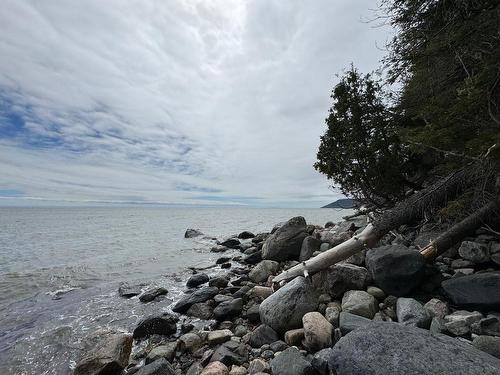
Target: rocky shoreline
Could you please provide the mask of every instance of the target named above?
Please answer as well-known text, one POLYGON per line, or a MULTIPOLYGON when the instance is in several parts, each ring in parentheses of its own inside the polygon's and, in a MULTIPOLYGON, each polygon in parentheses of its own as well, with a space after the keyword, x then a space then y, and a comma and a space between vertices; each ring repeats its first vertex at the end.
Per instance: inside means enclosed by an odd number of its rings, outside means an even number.
MULTIPOLYGON (((203 375, 386 374, 500 374, 500 239, 496 234, 480 231, 436 259, 433 264, 426 264, 418 250, 443 229, 436 226, 402 227, 384 238, 377 248, 371 249, 309 277, 297 277, 278 289, 271 281, 275 275, 352 237, 367 225, 368 217, 361 216, 336 224, 329 222, 324 226, 308 225, 301 216, 276 225, 269 233, 254 234, 247 231, 220 241, 214 240, 212 251, 221 255, 214 265, 204 270, 195 268, 186 283, 186 292, 161 315, 144 317, 132 332, 96 332, 89 339, 89 350, 74 368, 74 374, 203 375)), ((162 303, 168 289, 122 284, 117 292, 124 298, 137 298, 137 303, 162 303)), ((185 238, 201 237, 204 233, 188 228, 185 238)))

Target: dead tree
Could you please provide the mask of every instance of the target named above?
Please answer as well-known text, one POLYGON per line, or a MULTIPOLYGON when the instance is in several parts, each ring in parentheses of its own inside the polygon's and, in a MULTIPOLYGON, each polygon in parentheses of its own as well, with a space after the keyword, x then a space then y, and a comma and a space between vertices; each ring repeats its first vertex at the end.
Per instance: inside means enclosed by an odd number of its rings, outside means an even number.
MULTIPOLYGON (((438 181, 429 187, 418 192, 398 204, 393 208, 387 211, 372 223, 367 226, 362 232, 348 240, 326 251, 281 273, 273 279, 273 283, 281 283, 301 275, 311 275, 334 264, 346 259, 364 249, 374 247, 380 239, 392 230, 399 228, 401 225, 413 223, 423 218, 426 212, 432 212, 446 205, 448 201, 454 199, 467 189, 476 185, 480 179, 484 179, 485 164, 481 162, 475 162, 457 171, 438 181)), ((427 250, 424 256, 432 257, 426 253, 437 254, 452 242, 467 235, 472 227, 487 215, 491 215, 492 211, 498 208, 498 202, 494 200, 491 204, 487 204, 481 212, 467 219, 453 227, 453 232, 438 238, 432 246, 432 250, 427 250)))

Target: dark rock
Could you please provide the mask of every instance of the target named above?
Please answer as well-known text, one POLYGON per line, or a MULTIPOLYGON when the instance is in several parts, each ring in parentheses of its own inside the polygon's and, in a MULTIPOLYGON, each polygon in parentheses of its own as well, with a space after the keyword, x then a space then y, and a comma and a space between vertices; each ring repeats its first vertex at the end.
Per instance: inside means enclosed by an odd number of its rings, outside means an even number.
POLYGON ((220 243, 220 245, 230 248, 235 249, 239 248, 240 244, 240 241, 236 238, 229 238, 220 243))
POLYGON ((489 261, 490 257, 488 247, 479 243, 470 241, 463 241, 460 246, 458 251, 461 257, 474 263, 483 263, 489 261))
POLYGON ((210 362, 218 361, 221 362, 227 366, 236 365, 241 365, 248 361, 248 352, 244 346, 244 345, 236 343, 235 341, 228 341, 217 348, 214 352, 210 359, 210 362))
POLYGON ((198 273, 200 274, 195 274, 191 276, 188 280, 186 284, 187 287, 192 288, 208 282, 209 280, 209 278, 207 274, 203 273, 198 273))
POLYGON ((270 327, 264 324, 262 324, 249 334, 248 343, 254 348, 259 348, 263 345, 273 343, 279 340, 278 334, 270 327))
POLYGON ((241 298, 246 299, 247 295, 248 292, 252 289, 250 286, 246 285, 237 290, 237 291, 233 293, 232 297, 235 298, 241 298))
POLYGON ((74 370, 74 375, 121 374, 123 369, 127 366, 132 346, 132 336, 128 334, 114 334, 104 338, 101 342, 88 353, 79 361, 74 370))
POLYGON ((175 371, 171 364, 166 360, 166 359, 162 358, 142 367, 136 372, 134 372, 134 375, 176 375, 175 371))
POLYGON ((472 333, 479 335, 496 336, 500 336, 500 319, 496 316, 490 315, 487 317, 482 319, 478 322, 476 322, 471 325, 471 329, 472 333))
POLYGON ((362 290, 350 290, 343 295, 342 302, 342 311, 351 313, 362 316, 367 318, 372 319, 378 310, 378 305, 376 300, 373 296, 366 292, 362 290))
POLYGON ((325 348, 315 353, 312 359, 311 363, 315 370, 321 375, 329 375, 332 373, 329 366, 328 361, 328 360, 332 354, 333 350, 332 348, 325 348))
POLYGON ((216 260, 216 264, 222 264, 230 261, 231 259, 231 257, 221 257, 216 260))
POLYGON ((167 313, 159 316, 154 316, 146 318, 139 322, 133 333, 133 339, 139 339, 153 334, 164 335, 169 335, 175 333, 177 330, 177 326, 178 318, 167 313))
POLYGON ((246 314, 246 318, 252 323, 256 323, 260 321, 259 305, 257 304, 252 306, 247 310, 246 314))
POLYGON ((274 352, 280 352, 288 348, 288 345, 283 341, 279 340, 270 344, 270 349, 274 352))
POLYGON ((335 225, 336 224, 331 221, 329 221, 325 223, 324 227, 327 228, 334 227, 335 225))
POLYGON ((210 287, 204 287, 182 298, 172 307, 172 311, 180 313, 185 313, 193 304, 198 303, 204 302, 214 297, 218 292, 218 288, 209 286, 210 287))
POLYGON ((202 235, 204 234, 200 231, 196 229, 190 229, 192 228, 188 229, 187 229, 184 235, 184 238, 192 238, 197 237, 202 235))
POLYGON ((256 237, 254 236, 256 235, 251 232, 247 231, 242 231, 238 236, 239 239, 248 239, 256 237))
POLYGON ((130 285, 127 283, 121 283, 118 290, 119 294, 121 297, 130 298, 138 295, 141 294, 142 290, 141 290, 144 285, 142 284, 134 285, 130 285))
POLYGON ((249 279, 248 275, 243 275, 238 278, 231 281, 232 284, 236 286, 241 286, 243 282, 245 282, 249 281, 249 279))
POLYGON ((365 290, 370 281, 370 277, 366 268, 347 263, 341 263, 330 267, 313 275, 312 279, 314 287, 320 289, 335 298, 339 298, 346 292, 350 290, 365 290))
POLYGON ((258 283, 265 282, 269 277, 269 276, 273 275, 278 271, 279 267, 279 263, 275 261, 269 260, 264 260, 259 263, 252 269, 248 275, 253 282, 258 283))
POLYGON ((337 375, 368 374, 376 375, 397 374, 437 374, 444 375, 467 374, 499 374, 500 360, 478 350, 473 347, 458 340, 441 334, 434 334, 424 329, 386 322, 374 322, 362 330, 356 330, 345 336, 335 345, 328 362, 337 375))
POLYGON ((302 243, 299 257, 299 261, 303 261, 307 260, 311 258, 313 253, 320 250, 321 242, 320 240, 312 236, 308 236, 306 237, 305 237, 302 243))
POLYGON ((155 287, 145 291, 144 293, 139 296, 139 300, 142 302, 150 302, 154 300, 158 297, 162 295, 168 294, 168 290, 162 287, 155 287))
POLYGON ((363 328, 373 322, 369 319, 361 316, 356 315, 346 312, 341 312, 339 319, 339 327, 343 335, 344 335, 359 328, 363 328))
POLYGON ((259 249, 259 251, 256 251, 249 255, 245 257, 244 257, 243 261, 248 264, 256 264, 262 261, 262 253, 259 249))
POLYGON ((195 303, 187 310, 186 315, 194 317, 205 320, 208 320, 212 318, 213 314, 213 308, 205 303, 195 303))
POLYGON ((410 249, 400 245, 390 246, 385 246, 370 250, 366 253, 366 265, 376 286, 380 287, 385 293, 397 296, 404 296, 421 283, 425 270, 425 261, 422 255, 418 251, 410 249))
POLYGON ((252 240, 253 243, 258 243, 266 240, 268 238, 270 234, 266 232, 267 233, 258 233, 252 240))
POLYGON ((477 336, 473 341, 473 346, 480 350, 500 359, 500 337, 486 336, 477 336))
POLYGON ((220 265, 221 269, 226 269, 231 268, 231 263, 224 263, 220 265))
POLYGON ((226 277, 220 276, 216 276, 218 277, 214 277, 209 280, 209 286, 211 287, 224 288, 228 285, 229 281, 226 277))
POLYGON ((220 303, 214 310, 214 315, 216 319, 220 321, 229 319, 238 316, 241 312, 243 308, 243 299, 239 298, 234 299, 220 303))
POLYGON ((169 342, 163 345, 157 346, 152 349, 148 354, 145 360, 145 363, 148 364, 153 362, 159 359, 164 358, 171 362, 174 359, 178 345, 176 341, 172 342, 169 342))
POLYGON ((500 272, 486 272, 449 279, 442 282, 442 288, 454 304, 460 306, 473 308, 477 308, 481 310, 494 310, 500 308, 500 272))
POLYGON ((297 277, 267 298, 260 304, 260 318, 263 323, 268 325, 279 333, 283 333, 288 330, 295 328, 301 327, 303 315, 311 311, 315 311, 318 306, 318 297, 315 290, 312 286, 310 282, 303 277, 297 277))
POLYGON ((270 364, 273 375, 315 375, 315 371, 311 363, 306 360, 300 353, 298 349, 294 347, 290 347, 279 354, 272 360, 270 364))
POLYGON ((306 228, 306 222, 304 218, 299 216, 291 219, 266 239, 262 251, 262 258, 271 260, 280 261, 291 259, 298 259, 303 241, 307 235, 306 228))

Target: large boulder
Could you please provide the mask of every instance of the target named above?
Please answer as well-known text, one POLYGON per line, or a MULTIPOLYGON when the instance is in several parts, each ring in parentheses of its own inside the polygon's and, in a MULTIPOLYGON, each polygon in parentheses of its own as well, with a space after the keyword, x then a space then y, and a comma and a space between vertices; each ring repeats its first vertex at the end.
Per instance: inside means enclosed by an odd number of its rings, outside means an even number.
POLYGON ((154 316, 148 317, 139 322, 133 333, 133 339, 140 339, 147 336, 155 334, 162 335, 169 335, 175 333, 177 330, 177 326, 178 318, 167 313, 159 316, 154 316))
POLYGON ((335 346, 329 359, 329 366, 335 370, 337 375, 354 375, 369 374, 374 375, 397 374, 436 374, 445 375, 468 374, 499 375, 500 360, 456 339, 440 334, 434 334, 424 329, 386 322, 373 322, 362 329, 356 330, 341 338, 335 346))
POLYGON ((129 356, 131 352, 132 344, 132 336, 128 334, 111 334, 99 343, 78 362, 74 370, 74 375, 87 375, 110 374, 121 374, 123 369, 128 365, 129 356))
POLYGON ((305 219, 299 216, 291 219, 278 229, 266 239, 262 249, 262 258, 276 261, 297 260, 299 257, 303 240, 307 235, 307 225, 305 219))
POLYGON ((321 242, 320 240, 312 236, 308 236, 306 237, 305 237, 302 243, 299 257, 299 261, 303 261, 307 260, 312 257, 313 253, 320 250, 321 242))
POLYGON ((302 317, 304 331, 304 346, 311 352, 315 352, 332 346, 332 340, 333 328, 334 328, 326 318, 318 312, 309 312, 302 317))
POLYGON ((301 327, 302 323, 302 318, 307 312, 315 311, 318 306, 318 297, 315 290, 309 281, 302 277, 297 277, 278 290, 262 302, 259 307, 259 310, 261 322, 268 325, 279 333, 283 333, 288 330, 301 327))
POLYGON ((342 311, 354 314, 368 318, 368 319, 372 319, 378 310, 378 305, 377 301, 373 296, 366 292, 361 290, 353 290, 345 293, 342 299, 342 311))
POLYGON ((390 295, 404 296, 421 283, 425 270, 425 261, 422 255, 418 251, 410 249, 401 245, 390 245, 369 250, 366 255, 366 265, 376 286, 380 287, 384 292, 390 295))
POLYGON ((470 275, 453 278, 442 282, 442 288, 454 304, 459 306, 475 308, 482 310, 494 310, 500 308, 500 272, 488 272, 486 273, 478 273, 470 275))
POLYGON ((312 279, 314 287, 320 289, 326 293, 330 294, 334 298, 340 298, 346 291, 353 290, 365 290, 370 281, 370 277, 366 268, 347 263, 340 263, 332 266, 313 275, 312 279))
POLYGON ((248 275, 251 280, 256 283, 260 283, 266 281, 270 275, 274 275, 278 271, 279 267, 279 263, 275 261, 269 260, 264 260, 259 263, 250 271, 248 275))
POLYGON ((273 375, 315 375, 315 371, 313 367, 310 362, 305 359, 300 353, 298 349, 294 347, 290 347, 279 354, 271 361, 271 370, 273 375))
POLYGON ((182 298, 172 307, 172 311, 180 313, 185 313, 193 304, 198 303, 204 302, 214 297, 219 291, 218 287, 214 287, 208 286, 210 287, 204 287, 182 298))

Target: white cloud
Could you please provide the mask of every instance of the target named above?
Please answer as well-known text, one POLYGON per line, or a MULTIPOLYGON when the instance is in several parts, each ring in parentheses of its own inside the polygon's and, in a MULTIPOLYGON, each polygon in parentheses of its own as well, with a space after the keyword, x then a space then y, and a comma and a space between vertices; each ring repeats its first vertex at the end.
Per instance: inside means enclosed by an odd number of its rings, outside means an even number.
POLYGON ((334 199, 326 180, 312 168, 330 101, 329 94, 335 75, 352 62, 365 71, 376 69, 382 52, 375 47, 384 43, 389 31, 360 21, 371 16, 370 0, 305 2, 296 0, 210 1, 42 1, 5 0, 0 11, 0 94, 8 104, 2 110, 0 125, 0 189, 21 189, 27 196, 50 200, 87 201, 119 201, 130 200, 179 203, 210 203, 224 201, 247 204, 316 206, 334 199), (6 131, 12 112, 22 116, 26 124, 22 132, 6 131))

